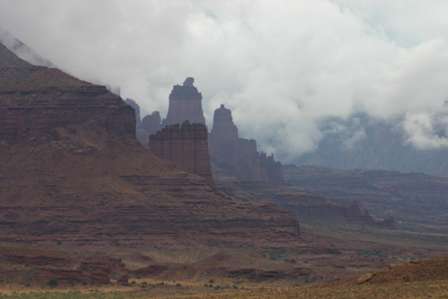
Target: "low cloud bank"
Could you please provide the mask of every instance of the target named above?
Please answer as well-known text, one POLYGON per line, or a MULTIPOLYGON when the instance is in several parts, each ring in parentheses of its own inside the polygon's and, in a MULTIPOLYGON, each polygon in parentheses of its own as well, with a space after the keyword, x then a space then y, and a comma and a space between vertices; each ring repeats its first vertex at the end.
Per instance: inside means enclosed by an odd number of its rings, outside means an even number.
MULTIPOLYGON (((222 102, 234 110, 234 117, 244 136, 258 139, 263 150, 275 153, 283 162, 292 161, 302 154, 313 150, 324 135, 318 126, 321 120, 330 117, 347 117, 356 112, 362 112, 378 118, 392 118, 403 119, 401 126, 408 136, 406 140, 421 149, 448 147, 448 139, 441 133, 446 124, 439 112, 448 96, 446 77, 448 66, 448 21, 442 13, 448 11, 448 1, 394 0, 286 0, 282 1, 262 0, 243 1, 187 0, 183 1, 55 0, 0 0, 0 25, 23 41, 38 53, 65 71, 83 79, 119 88, 123 97, 133 98, 148 112, 155 110, 166 111, 168 94, 173 84, 182 82, 185 77, 193 75, 205 97, 204 105, 209 122, 215 109, 222 102)), ((353 146, 365 133, 361 130, 347 140, 347 147, 353 146)))

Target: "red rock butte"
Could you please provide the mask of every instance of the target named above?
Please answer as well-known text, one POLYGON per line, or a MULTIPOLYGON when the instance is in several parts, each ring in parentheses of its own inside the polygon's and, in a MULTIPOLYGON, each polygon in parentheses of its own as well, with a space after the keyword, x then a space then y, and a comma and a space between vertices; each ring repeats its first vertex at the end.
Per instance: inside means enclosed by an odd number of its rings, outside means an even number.
POLYGON ((213 184, 213 180, 211 172, 209 152, 208 151, 208 134, 206 126, 202 124, 192 124, 185 122, 181 125, 178 124, 166 127, 155 134, 150 136, 150 140, 149 144, 152 152, 162 159, 171 161, 179 168, 188 172, 196 174, 204 178, 211 184, 213 184))

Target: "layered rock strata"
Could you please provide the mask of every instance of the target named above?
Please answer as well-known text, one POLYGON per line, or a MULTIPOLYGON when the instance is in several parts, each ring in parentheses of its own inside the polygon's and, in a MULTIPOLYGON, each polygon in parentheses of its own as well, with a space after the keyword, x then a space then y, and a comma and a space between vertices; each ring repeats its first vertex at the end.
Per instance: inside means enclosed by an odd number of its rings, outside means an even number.
POLYGON ((180 169, 204 177, 210 184, 214 184, 211 172, 208 142, 208 133, 202 108, 202 95, 194 85, 194 78, 187 78, 182 86, 178 85, 174 86, 170 95, 169 108, 167 117, 162 123, 159 111, 155 112, 144 118, 143 125, 144 131, 150 134, 149 141, 149 147, 153 153, 162 159, 173 162, 180 169))
POLYGON ((198 175, 204 178, 211 184, 213 183, 210 164, 210 159, 208 149, 208 134, 206 126, 202 124, 192 124, 186 122, 181 125, 176 125, 168 126, 150 137, 149 147, 153 153, 162 159, 172 161, 178 168, 198 175))
POLYGON ((18 58, 4 46, 0 44, 0 116, 0 142, 15 143, 38 139, 52 139, 55 132, 55 128, 73 126, 89 122, 95 122, 97 126, 106 130, 108 134, 116 136, 124 136, 133 137, 135 133, 135 118, 131 108, 118 97, 108 92, 105 87, 92 85, 78 80, 56 69, 33 66, 18 58))
POLYGON ((147 246, 151 244, 189 244, 195 247, 200 242, 217 244, 244 243, 273 245, 278 243, 289 244, 297 239, 298 225, 296 218, 283 210, 266 203, 254 204, 240 201, 216 192, 204 178, 186 173, 159 159, 138 143, 135 137, 135 115, 131 108, 105 88, 80 81, 58 70, 33 66, 19 59, 5 48, 0 46, 0 173, 0 242, 27 242, 69 245, 73 244, 91 246, 147 246))

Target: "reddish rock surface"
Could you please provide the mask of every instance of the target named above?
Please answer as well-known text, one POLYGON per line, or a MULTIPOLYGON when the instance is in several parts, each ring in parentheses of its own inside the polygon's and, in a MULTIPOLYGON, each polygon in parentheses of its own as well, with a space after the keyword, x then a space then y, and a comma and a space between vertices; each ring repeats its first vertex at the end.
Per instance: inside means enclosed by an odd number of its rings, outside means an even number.
POLYGON ((183 84, 174 86, 169 98, 169 110, 166 119, 164 123, 166 126, 178 124, 182 124, 186 121, 193 123, 205 124, 205 120, 202 107, 202 95, 194 85, 194 78, 187 78, 183 84))
POLYGON ((149 140, 149 147, 153 153, 161 159, 173 162, 178 168, 191 173, 196 174, 206 179, 209 184, 213 184, 213 180, 211 172, 209 151, 208 144, 208 133, 202 108, 202 95, 194 85, 194 78, 187 78, 182 86, 178 85, 174 86, 170 96, 169 109, 167 117, 162 123, 159 111, 145 117, 142 126, 145 133, 150 135, 149 140))
POLYGON ((0 242, 60 243, 64 245, 123 245, 128 248, 146 246, 150 244, 188 244, 196 246, 201 242, 211 244, 232 243, 268 244, 273 247, 276 243, 290 244, 296 240, 298 233, 298 224, 295 216, 270 204, 264 203, 254 204, 237 200, 219 193, 210 186, 205 179, 179 170, 170 164, 159 159, 138 143, 135 137, 135 116, 131 108, 104 88, 80 81, 57 70, 32 66, 17 58, 5 48, 0 47, 0 163, 0 242))
POLYGON ((131 109, 118 97, 108 92, 105 87, 92 85, 78 80, 56 69, 32 66, 16 57, 5 47, 0 45, 0 130, 0 142, 17 143, 25 140, 52 139, 56 128, 73 126, 94 121, 96 126, 106 130, 108 134, 119 136, 127 136, 131 137, 135 135, 135 118, 131 109))
POLYGON ((260 181, 280 184, 284 181, 283 177, 282 166, 279 162, 275 161, 274 157, 258 152, 257 148, 257 144, 255 140, 251 140, 239 138, 238 129, 233 121, 231 110, 221 105, 221 107, 215 111, 214 116, 213 128, 210 134, 209 144, 212 161, 216 168, 225 175, 229 176, 233 176, 243 181, 260 181))
POLYGON ((209 152, 208 149, 208 134, 206 126, 202 124, 191 124, 186 122, 181 125, 173 125, 165 128, 150 137, 149 147, 153 153, 162 159, 172 161, 178 168, 198 175, 204 178, 211 184, 213 184, 213 180, 211 172, 209 152))
POLYGON ((42 285, 54 287, 59 286, 88 285, 107 285, 114 281, 125 281, 129 273, 121 259, 88 254, 85 253, 80 255, 48 250, 37 249, 30 246, 26 249, 10 248, 0 248, 0 271, 4 274, 1 278, 2 282, 12 281, 30 286, 35 285, 42 285))

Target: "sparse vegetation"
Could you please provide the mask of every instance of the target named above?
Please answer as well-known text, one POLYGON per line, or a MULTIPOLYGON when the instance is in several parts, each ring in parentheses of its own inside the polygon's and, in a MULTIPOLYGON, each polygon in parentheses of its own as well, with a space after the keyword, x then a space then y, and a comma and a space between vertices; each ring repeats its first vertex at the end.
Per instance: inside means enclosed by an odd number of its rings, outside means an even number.
POLYGON ((363 298, 382 299, 386 298, 405 299, 448 298, 448 281, 433 281, 429 282, 405 283, 373 284, 360 285, 352 284, 330 285, 318 285, 298 287, 286 287, 282 288, 276 287, 268 287, 258 288, 241 291, 235 290, 217 290, 201 291, 201 289, 193 290, 193 294, 175 293, 168 294, 164 293, 159 294, 150 292, 118 292, 120 291, 110 292, 93 291, 87 292, 29 292, 31 293, 22 292, 0 295, 0 299, 151 299, 179 298, 186 299, 293 299, 338 299, 363 298))

